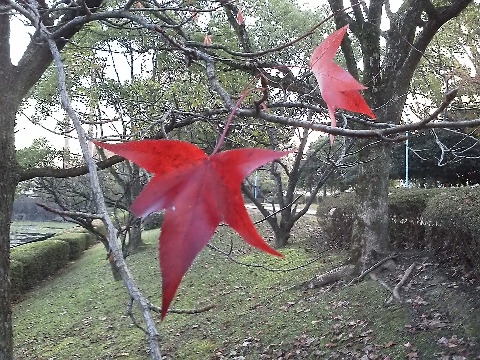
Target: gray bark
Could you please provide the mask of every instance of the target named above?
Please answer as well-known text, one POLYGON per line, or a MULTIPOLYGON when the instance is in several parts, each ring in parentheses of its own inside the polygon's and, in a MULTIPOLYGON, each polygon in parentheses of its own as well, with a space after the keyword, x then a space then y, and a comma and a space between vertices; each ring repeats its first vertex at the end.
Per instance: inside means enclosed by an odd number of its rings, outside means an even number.
MULTIPOLYGON (((0 360, 9 360, 13 358, 11 308, 11 287, 9 274, 10 268, 10 222, 16 186, 21 176, 21 171, 15 159, 15 144, 14 139, 16 114, 24 98, 46 70, 52 60, 52 56, 47 45, 34 37, 17 66, 12 65, 10 57, 10 16, 6 1, 0 0, 0 4, 6 9, 4 13, 0 13, 0 86, 2 93, 0 100, 0 360)), ((71 28, 61 35, 59 47, 65 46, 65 41, 75 34, 81 27, 71 28)), ((95 4, 87 3, 87 5, 97 6, 101 3, 94 0, 95 4)), ((63 21, 68 21, 72 17, 66 16, 63 21)), ((72 13, 71 16, 78 15, 72 13)))
MULTIPOLYGON (((381 32, 380 26, 385 0, 371 0, 367 11, 363 12, 360 4, 353 5, 353 17, 342 11, 344 4, 342 0, 328 0, 332 11, 336 12, 335 21, 337 26, 342 26, 348 23, 353 34, 359 41, 363 59, 363 75, 362 82, 369 87, 364 94, 371 107, 376 110, 376 116, 381 122, 400 123, 402 112, 414 73, 422 56, 428 45, 443 24, 460 14, 472 1, 468 0, 451 1, 448 5, 435 7, 429 0, 414 0, 404 3, 396 13, 388 13, 390 28, 386 33, 386 47, 383 60, 379 57, 382 52, 380 44, 381 32)), ((390 160, 390 147, 386 144, 378 144, 365 149, 359 154, 360 165, 356 188, 357 200, 357 210, 352 233, 352 260, 358 271, 362 271, 385 254, 389 247, 388 224, 388 208, 387 204, 390 160)), ((354 74, 353 69, 357 64, 348 35, 342 45, 348 68, 354 74)))
POLYGON ((356 186, 357 204, 352 234, 352 261, 357 267, 358 272, 362 272, 372 264, 381 259, 389 250, 389 239, 388 224, 389 220, 387 199, 389 182, 390 146, 381 143, 374 146, 370 146, 361 151, 359 155, 359 165, 357 182, 356 186))
MULTIPOLYGON (((10 269, 9 263, 10 253, 10 223, 16 184, 18 177, 18 168, 15 160, 14 139, 14 128, 16 108, 10 101, 10 96, 4 96, 0 101, 0 127, 5 131, 0 131, 0 360, 12 358, 12 334, 11 311, 11 286, 9 273, 10 269)), ((4 81, 0 79, 0 87, 4 81)))

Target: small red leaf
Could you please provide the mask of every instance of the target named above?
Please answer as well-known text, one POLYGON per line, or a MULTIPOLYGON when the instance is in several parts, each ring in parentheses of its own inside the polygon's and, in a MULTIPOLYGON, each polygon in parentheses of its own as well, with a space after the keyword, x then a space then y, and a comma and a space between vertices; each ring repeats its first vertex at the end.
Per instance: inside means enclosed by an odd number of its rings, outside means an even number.
POLYGON ((288 153, 265 149, 247 148, 233 150, 217 153, 209 157, 199 148, 189 143, 176 140, 142 140, 118 144, 94 143, 118 154, 153 172, 154 176, 131 205, 131 210, 138 216, 145 216, 154 211, 166 209, 159 241, 160 264, 162 275, 162 320, 165 315, 183 276, 200 250, 209 241, 220 221, 228 224, 248 243, 260 249, 275 255, 282 256, 267 244, 257 232, 246 211, 240 189, 241 183, 246 175, 262 164, 276 159, 288 153))
POLYGON ((375 116, 359 92, 359 90, 367 89, 345 70, 332 61, 348 28, 348 24, 332 33, 319 44, 312 54, 310 61, 310 66, 316 78, 319 85, 321 94, 327 105, 332 126, 336 126, 336 120, 334 114, 335 108, 342 108, 350 111, 363 113, 375 119, 375 116))
POLYGON ((206 45, 211 45, 211 36, 210 34, 206 34, 204 38, 203 44, 204 43, 206 45))
POLYGON ((243 16, 243 15, 240 9, 239 9, 237 13, 237 21, 238 25, 242 25, 244 21, 243 16))

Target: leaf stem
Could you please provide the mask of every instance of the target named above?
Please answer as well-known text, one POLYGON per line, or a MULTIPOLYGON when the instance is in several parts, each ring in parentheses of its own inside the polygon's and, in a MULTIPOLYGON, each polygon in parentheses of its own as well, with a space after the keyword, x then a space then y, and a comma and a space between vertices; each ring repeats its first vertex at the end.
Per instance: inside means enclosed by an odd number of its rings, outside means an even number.
POLYGON ((254 89, 249 89, 245 91, 243 91, 241 95, 235 104, 229 116, 225 125, 225 127, 219 139, 215 148, 210 156, 211 156, 217 153, 225 138, 228 131, 229 126, 237 109, 238 109, 241 103, 245 98, 245 97, 253 91, 259 89, 257 88, 252 88, 254 89))

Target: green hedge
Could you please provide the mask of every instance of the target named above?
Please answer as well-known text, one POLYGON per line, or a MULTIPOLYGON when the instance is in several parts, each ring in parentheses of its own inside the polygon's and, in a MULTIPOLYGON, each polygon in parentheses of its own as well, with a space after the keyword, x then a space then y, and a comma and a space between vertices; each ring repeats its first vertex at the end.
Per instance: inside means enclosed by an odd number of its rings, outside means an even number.
POLYGON ((325 231, 329 238, 331 245, 341 247, 350 243, 353 221, 353 217, 355 202, 355 197, 353 193, 342 193, 338 195, 320 198, 317 210, 317 219, 321 228, 325 231))
POLYGON ((22 281, 15 280, 21 284, 20 291, 27 289, 33 286, 43 279, 49 276, 68 263, 69 259, 69 245, 66 241, 48 239, 48 240, 26 244, 13 248, 11 254, 12 259, 19 262, 23 265, 22 277, 22 281))
POLYGON ((65 233, 52 237, 51 239, 63 241, 68 243, 69 247, 69 259, 72 260, 79 258, 83 251, 87 249, 91 244, 91 239, 94 239, 89 233, 81 232, 69 232, 65 233))
POLYGON ((13 297, 15 298, 25 291, 39 283, 42 280, 52 275, 61 268, 68 264, 69 261, 76 259, 80 256, 82 252, 95 242, 95 236, 85 232, 77 231, 63 233, 43 241, 29 243, 11 248, 10 271, 13 297))
POLYGON ((148 230, 159 229, 161 226, 163 222, 164 216, 164 212, 154 212, 146 217, 143 221, 143 224, 144 230, 148 230))
POLYGON ((455 263, 461 264, 467 268, 472 268, 480 275, 480 189, 462 188, 455 188, 448 192, 431 198, 426 207, 422 215, 422 219, 426 225, 425 242, 430 250, 440 253, 446 250, 449 255, 454 258, 455 263))
MULTIPOLYGON (((390 234, 391 242, 397 247, 424 249, 436 254, 437 258, 445 263, 464 266, 480 275, 480 189, 464 187, 464 188, 420 189, 394 189, 389 196, 390 234)), ((354 195, 346 193, 335 197, 329 197, 320 202, 317 211, 317 216, 320 226, 324 229, 333 245, 347 246, 350 244, 355 206, 354 195)))

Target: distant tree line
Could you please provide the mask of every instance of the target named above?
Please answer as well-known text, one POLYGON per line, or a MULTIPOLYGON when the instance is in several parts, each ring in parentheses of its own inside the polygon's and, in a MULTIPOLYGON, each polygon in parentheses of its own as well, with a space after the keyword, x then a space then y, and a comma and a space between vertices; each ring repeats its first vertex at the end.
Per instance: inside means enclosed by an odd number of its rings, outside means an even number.
POLYGON ((35 204, 39 200, 25 196, 17 196, 14 202, 13 206, 12 221, 49 221, 60 220, 61 218, 57 215, 47 211, 35 204))

